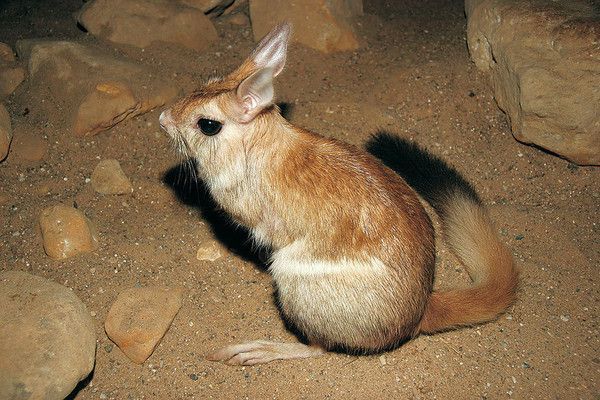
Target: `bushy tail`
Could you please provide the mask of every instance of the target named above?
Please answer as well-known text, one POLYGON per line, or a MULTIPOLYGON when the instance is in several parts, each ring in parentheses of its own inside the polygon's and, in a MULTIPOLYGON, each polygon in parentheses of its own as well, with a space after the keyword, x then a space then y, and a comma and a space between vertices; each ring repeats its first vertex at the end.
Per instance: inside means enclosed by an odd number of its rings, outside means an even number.
POLYGON ((494 319, 509 307, 515 298, 518 281, 518 272, 509 251, 500 241, 480 199, 472 186, 451 167, 438 158, 428 153, 413 143, 395 136, 382 132, 374 136, 367 144, 367 150, 380 159, 389 167, 402 176, 425 200, 429 202, 440 216, 446 243, 464 264, 473 282, 470 288, 444 291, 434 291, 431 295, 419 328, 421 333, 430 333, 446 330, 456 327, 481 323, 494 319))

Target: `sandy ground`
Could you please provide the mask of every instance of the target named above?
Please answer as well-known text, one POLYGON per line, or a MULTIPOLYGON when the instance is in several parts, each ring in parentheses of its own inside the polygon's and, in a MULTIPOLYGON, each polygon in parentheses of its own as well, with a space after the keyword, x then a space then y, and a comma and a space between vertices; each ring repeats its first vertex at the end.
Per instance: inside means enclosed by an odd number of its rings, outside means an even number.
MULTIPOLYGON (((78 139, 49 122, 63 116, 33 117, 25 109, 43 110, 46 105, 22 88, 5 101, 13 119, 15 140, 28 133, 44 138, 50 148, 42 162, 32 163, 20 159, 17 148, 0 167, 0 269, 21 269, 71 287, 94 315, 99 340, 94 374, 73 397, 77 399, 267 399, 471 398, 560 399, 600 399, 598 315, 599 206, 600 170, 576 166, 537 149, 520 144, 512 138, 505 115, 497 108, 486 80, 469 59, 465 39, 465 20, 461 1, 423 1, 389 2, 365 0, 365 15, 358 30, 364 45, 358 52, 326 55, 293 44, 287 65, 277 84, 278 99, 288 104, 288 118, 296 124, 359 145, 380 128, 413 139, 450 162, 474 184, 488 205, 503 241, 510 247, 523 272, 519 301, 497 321, 482 326, 418 338, 393 351, 381 355, 357 357, 336 353, 313 359, 273 363, 254 367, 232 367, 203 360, 203 354, 217 347, 251 339, 296 340, 283 326, 273 302, 271 280, 227 223, 214 214, 192 184, 178 175, 179 160, 158 125, 159 109, 129 121, 96 136, 78 139), (137 285, 175 285, 186 289, 184 304, 157 350, 142 366, 131 363, 108 339, 102 326, 109 308, 119 291, 137 285), (76 205, 97 225, 101 244, 96 252, 61 261, 52 261, 43 251, 38 225, 40 209, 59 202, 76 205), (99 159, 117 158, 136 188, 130 196, 97 195, 86 182, 99 159), (199 245, 217 237, 231 249, 215 263, 196 260, 199 245)), ((122 56, 156 67, 189 92, 212 74, 230 72, 253 47, 249 26, 238 27, 223 20, 216 24, 221 40, 204 53, 156 45, 144 50, 116 47, 122 56)), ((51 3, 9 0, 0 4, 0 40, 13 45, 20 38, 49 37, 88 42, 96 40, 77 29, 71 14, 82 5, 79 0, 64 0, 51 3)), ((437 286, 467 283, 465 272, 440 242, 437 286)))

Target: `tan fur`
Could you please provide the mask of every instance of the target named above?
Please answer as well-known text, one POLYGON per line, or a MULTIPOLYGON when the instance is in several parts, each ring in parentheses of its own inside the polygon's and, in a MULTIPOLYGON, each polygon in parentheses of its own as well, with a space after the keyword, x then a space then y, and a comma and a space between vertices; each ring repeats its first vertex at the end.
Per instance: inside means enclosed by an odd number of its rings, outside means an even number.
POLYGON ((518 273, 511 255, 506 247, 500 242, 486 213, 480 206, 467 197, 457 194, 447 201, 444 214, 447 215, 443 224, 444 234, 447 243, 465 265, 474 283, 473 287, 467 289, 435 292, 430 296, 427 308, 420 325, 420 331, 424 333, 432 333, 460 326, 477 324, 494 319, 514 302, 518 281, 518 273))
POLYGON ((256 242, 274 249, 271 269, 283 315, 312 343, 328 349, 339 348, 351 351, 376 351, 389 348, 421 332, 433 332, 457 326, 487 321, 501 312, 513 301, 517 278, 510 255, 498 240, 485 213, 479 205, 459 196, 449 199, 444 228, 448 243, 468 267, 476 286, 462 291, 432 292, 435 258, 433 229, 428 216, 415 193, 404 180, 367 153, 355 147, 293 126, 281 117, 276 106, 268 106, 248 123, 240 123, 237 116, 242 106, 235 90, 260 67, 251 58, 226 78, 212 81, 176 104, 160 118, 165 128, 198 162, 198 172, 217 202, 238 222, 249 228, 256 242), (223 122, 223 131, 215 136, 203 136, 196 125, 198 118, 208 118, 223 122))

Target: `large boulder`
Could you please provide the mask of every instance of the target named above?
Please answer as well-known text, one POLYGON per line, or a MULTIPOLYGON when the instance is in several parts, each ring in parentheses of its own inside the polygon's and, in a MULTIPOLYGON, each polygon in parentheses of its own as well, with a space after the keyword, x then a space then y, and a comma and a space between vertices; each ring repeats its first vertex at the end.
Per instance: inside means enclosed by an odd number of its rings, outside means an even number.
POLYGON ((28 82, 31 98, 45 99, 48 106, 32 109, 33 113, 40 109, 46 112, 45 118, 54 118, 52 122, 58 125, 68 123, 64 128, 71 129, 77 135, 92 135, 112 127, 121 121, 142 114, 162 105, 171 100, 178 94, 178 89, 169 82, 162 80, 159 73, 149 68, 117 57, 106 51, 95 47, 67 41, 24 40, 17 42, 17 51, 20 57, 27 59, 30 78, 28 82))
POLYGON ((78 17, 79 23, 92 34, 98 37, 117 43, 127 44, 143 48, 147 47, 154 42, 174 43, 199 51, 206 49, 210 43, 217 39, 217 33, 209 18, 205 15, 202 9, 214 5, 218 2, 197 2, 197 5, 188 0, 187 3, 193 3, 195 7, 187 5, 184 1, 158 0, 92 0, 84 5, 78 17))
POLYGON ((360 46, 353 28, 355 18, 363 14, 362 0, 307 0, 303 1, 283 0, 250 0, 250 13, 253 31, 255 40, 259 40, 269 32, 275 24, 284 21, 290 21, 295 28, 292 40, 325 53, 337 51, 344 51, 355 50, 360 46))
POLYGON ((518 141, 538 146, 578 164, 587 165, 600 165, 600 50, 598 43, 600 32, 600 13, 586 0, 547 1, 543 0, 522 1, 518 0, 466 0, 465 5, 468 19, 467 38, 471 56, 478 68, 489 73, 498 105, 509 116, 513 135, 518 141))
POLYGON ((0 399, 30 399, 61 400, 68 396, 82 379, 86 378, 94 368, 96 344, 95 328, 89 312, 84 305, 71 290, 57 283, 19 271, 5 271, 0 274, 0 338, 0 399))

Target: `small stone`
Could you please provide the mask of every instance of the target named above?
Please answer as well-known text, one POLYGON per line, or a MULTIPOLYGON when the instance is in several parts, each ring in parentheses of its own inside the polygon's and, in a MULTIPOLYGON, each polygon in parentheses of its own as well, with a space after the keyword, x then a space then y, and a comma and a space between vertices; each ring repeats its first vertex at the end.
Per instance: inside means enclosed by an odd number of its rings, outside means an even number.
POLYGON ((197 381, 198 379, 198 375, 193 373, 189 375, 189 378, 194 381, 197 381))
POLYGON ((523 234, 519 234, 515 236, 515 240, 518 240, 519 241, 524 239, 524 235, 523 234))
POLYGON ((561 315, 560 318, 562 321, 567 322, 571 319, 570 318, 568 315, 561 315))
POLYGON ((91 178, 91 184, 95 191, 102 194, 124 194, 131 193, 133 190, 131 183, 123 171, 118 161, 113 159, 101 160, 93 171, 91 178))
POLYGON ((57 205, 48 207, 42 211, 40 218, 40 225, 42 233, 44 249, 47 255, 55 259, 64 259, 82 253, 94 250, 97 246, 97 241, 94 228, 91 222, 82 212, 72 207, 61 205, 57 205))
POLYGON ((105 324, 105 330, 108 336, 123 352, 130 359, 136 363, 141 364, 151 355, 158 344, 167 331, 182 304, 183 290, 163 287, 142 287, 128 289, 120 293, 109 311, 105 324))
POLYGON ((10 117, 4 105, 0 104, 0 161, 2 161, 7 157, 10 145, 13 137, 12 133, 12 129, 10 117))
POLYGON ((118 82, 104 82, 96 85, 95 90, 88 94, 79 107, 74 123, 73 130, 77 136, 93 135, 101 131, 109 129, 126 118, 129 114, 133 113, 138 105, 134 95, 129 87, 125 84, 118 82))
POLYGON ((61 400, 68 396, 82 379, 89 375, 94 366, 96 345, 96 338, 94 324, 85 306, 71 290, 57 283, 20 271, 5 271, 0 274, 0 334, 0 399, 34 399, 61 400))
POLYGON ((202 261, 210 261, 212 262, 218 259, 222 256, 221 247, 216 241, 212 240, 204 243, 198 248, 196 256, 197 260, 202 261))

